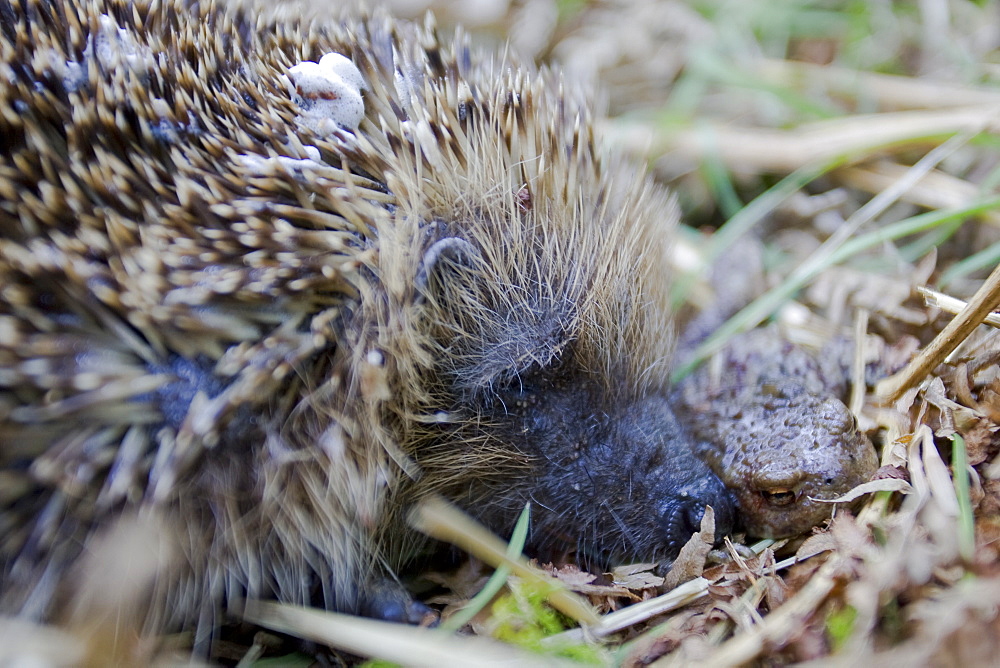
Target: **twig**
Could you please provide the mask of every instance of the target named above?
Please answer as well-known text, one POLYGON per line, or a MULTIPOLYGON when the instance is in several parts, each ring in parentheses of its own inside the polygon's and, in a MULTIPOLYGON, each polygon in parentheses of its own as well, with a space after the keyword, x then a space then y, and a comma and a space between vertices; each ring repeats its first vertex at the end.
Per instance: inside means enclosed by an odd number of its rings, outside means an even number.
POLYGON ((887 404, 896 400, 908 389, 920 382, 937 366, 980 325, 988 314, 1000 305, 1000 265, 998 265, 962 311, 937 335, 925 349, 900 372, 878 383, 876 394, 882 402, 887 404))
MULTIPOLYGON (((954 315, 959 313, 967 306, 967 302, 963 300, 923 286, 919 286, 917 290, 924 297, 926 305, 939 308, 941 310, 954 315)), ((991 311, 984 319, 983 323, 991 326, 1000 328, 1000 314, 991 311)))

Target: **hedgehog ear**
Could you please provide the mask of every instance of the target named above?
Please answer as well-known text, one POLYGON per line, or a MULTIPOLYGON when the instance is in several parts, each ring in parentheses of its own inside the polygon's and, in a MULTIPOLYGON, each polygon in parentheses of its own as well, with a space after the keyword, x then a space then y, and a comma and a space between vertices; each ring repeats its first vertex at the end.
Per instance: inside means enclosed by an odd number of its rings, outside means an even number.
POLYGON ((415 281, 419 301, 423 301, 431 287, 433 279, 442 279, 447 272, 464 269, 470 269, 479 263, 482 258, 481 253, 469 242, 458 237, 447 237, 437 241, 430 246, 424 254, 415 281))

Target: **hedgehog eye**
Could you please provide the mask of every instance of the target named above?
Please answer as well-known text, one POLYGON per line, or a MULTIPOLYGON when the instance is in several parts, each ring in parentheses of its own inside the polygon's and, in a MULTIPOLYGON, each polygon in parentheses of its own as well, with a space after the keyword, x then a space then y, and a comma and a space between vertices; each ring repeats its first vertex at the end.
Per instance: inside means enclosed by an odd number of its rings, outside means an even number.
POLYGON ((533 384, 526 382, 522 377, 516 376, 514 378, 498 385, 493 388, 494 393, 497 399, 501 402, 510 410, 516 408, 527 408, 537 403, 538 399, 538 395, 533 384))
POLYGON ((772 490, 761 491, 761 494, 770 505, 777 507, 784 507, 794 503, 796 496, 795 491, 788 489, 776 489, 772 490))
POLYGON ((456 237, 446 237, 435 242, 428 248, 424 255, 418 272, 415 279, 418 294, 423 294, 428 290, 432 277, 445 271, 448 264, 462 266, 472 266, 481 259, 481 255, 477 249, 466 240, 456 237))

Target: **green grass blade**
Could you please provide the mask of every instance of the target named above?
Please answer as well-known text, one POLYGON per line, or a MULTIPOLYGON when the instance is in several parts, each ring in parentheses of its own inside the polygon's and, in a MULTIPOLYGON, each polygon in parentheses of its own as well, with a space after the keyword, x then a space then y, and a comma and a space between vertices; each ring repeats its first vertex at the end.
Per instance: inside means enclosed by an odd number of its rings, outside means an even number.
MULTIPOLYGON (((441 624, 440 629, 449 632, 455 632, 464 626, 490 602, 503 587, 511 573, 511 569, 504 564, 497 568, 481 590, 469 601, 467 605, 441 624)), ((530 504, 526 504, 516 523, 509 542, 507 553, 509 557, 515 558, 522 553, 527 537, 530 524, 530 504)))

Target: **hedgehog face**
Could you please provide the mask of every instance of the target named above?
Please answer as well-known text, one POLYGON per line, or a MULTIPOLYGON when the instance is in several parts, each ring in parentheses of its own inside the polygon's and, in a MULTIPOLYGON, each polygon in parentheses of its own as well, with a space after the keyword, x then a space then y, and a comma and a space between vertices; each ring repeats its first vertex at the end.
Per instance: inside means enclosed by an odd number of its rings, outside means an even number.
POLYGON ((647 390, 633 379, 627 359, 616 363, 611 352, 581 343, 579 301, 552 297, 558 290, 536 288, 541 281, 502 284, 503 295, 495 294, 490 266, 471 244, 449 240, 436 244, 427 255, 437 265, 429 271, 427 288, 441 349, 436 358, 448 361, 440 391, 454 425, 429 452, 468 450, 468 460, 479 462, 456 499, 498 532, 508 528, 526 501, 533 504, 533 544, 537 549, 576 548, 585 557, 603 565, 631 560, 672 558, 699 527, 706 506, 714 507, 717 536, 728 534, 734 521, 733 501, 720 480, 694 454, 687 434, 677 421, 663 393, 647 390), (491 467, 482 463, 491 451, 504 459, 503 476, 491 480, 491 467), (511 476, 511 459, 520 454, 523 474, 511 476))

